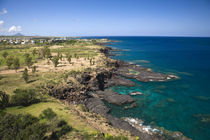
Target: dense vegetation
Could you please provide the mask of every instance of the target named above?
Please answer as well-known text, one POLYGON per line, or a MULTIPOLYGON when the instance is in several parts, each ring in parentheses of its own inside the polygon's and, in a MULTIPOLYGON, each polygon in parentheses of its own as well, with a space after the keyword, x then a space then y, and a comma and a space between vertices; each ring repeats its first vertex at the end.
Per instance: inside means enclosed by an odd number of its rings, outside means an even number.
POLYGON ((36 94, 34 89, 17 89, 14 91, 14 95, 10 97, 12 98, 11 99, 10 103, 11 105, 22 106, 26 106, 30 105, 34 103, 38 103, 40 100, 39 98, 38 100, 37 94, 36 94))
POLYGON ((0 113, 0 118, 1 122, 0 123, 0 139, 5 140, 14 140, 18 139, 27 140, 34 140, 53 139, 59 139, 59 138, 67 133, 72 130, 72 127, 68 125, 67 124, 64 120, 59 120, 56 118, 56 114, 51 110, 53 109, 48 108, 48 109, 43 111, 43 112, 39 118, 33 117, 33 116, 29 114, 23 115, 24 114, 15 115, 9 114, 4 112, 0 113), (43 120, 49 120, 50 118, 50 122, 41 121, 43 120), (49 133, 50 135, 48 136, 45 134, 49 133), (51 115, 54 114, 53 116, 51 115))

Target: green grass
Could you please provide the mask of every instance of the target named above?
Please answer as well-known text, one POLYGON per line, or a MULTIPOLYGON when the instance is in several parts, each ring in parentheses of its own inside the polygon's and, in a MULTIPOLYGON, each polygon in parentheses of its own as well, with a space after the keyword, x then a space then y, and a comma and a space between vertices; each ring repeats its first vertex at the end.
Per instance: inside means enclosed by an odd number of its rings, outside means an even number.
POLYGON ((32 53, 32 48, 28 49, 9 49, 0 51, 0 66, 6 66, 6 59, 1 55, 5 52, 7 52, 9 55, 19 58, 20 62, 20 65, 23 66, 25 65, 25 59, 24 55, 25 53, 29 53, 32 58, 32 61, 35 62, 37 61, 38 57, 38 55, 33 56, 31 53, 32 53))
POLYGON ((86 132, 90 133, 96 131, 95 129, 91 127, 83 120, 78 117, 76 113, 71 110, 72 109, 67 106, 63 105, 60 101, 56 100, 49 102, 43 102, 31 105, 27 107, 18 106, 14 107, 9 107, 4 110, 8 113, 15 114, 24 114, 28 113, 36 117, 38 117, 44 109, 51 108, 57 115, 59 119, 63 119, 70 125, 75 129, 79 131, 86 132))
POLYGON ((93 57, 98 55, 98 51, 95 49, 88 48, 83 46, 74 47, 68 46, 64 47, 55 49, 51 49, 51 52, 57 53, 58 52, 65 54, 68 53, 74 57, 74 54, 77 54, 77 56, 82 57, 93 57))
POLYGON ((41 78, 40 80, 40 75, 37 74, 37 76, 30 74, 29 81, 29 83, 26 83, 22 77, 22 74, 18 73, 19 74, 14 73, 16 74, 3 75, 0 81, 0 90, 5 91, 7 94, 12 95, 14 90, 17 88, 25 89, 28 88, 34 88, 41 84, 42 80, 41 78))

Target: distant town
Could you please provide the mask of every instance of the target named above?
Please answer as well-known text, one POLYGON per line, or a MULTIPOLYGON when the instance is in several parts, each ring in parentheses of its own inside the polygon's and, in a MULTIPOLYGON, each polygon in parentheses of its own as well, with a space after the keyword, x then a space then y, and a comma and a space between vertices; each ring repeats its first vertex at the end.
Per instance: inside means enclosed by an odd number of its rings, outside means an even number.
POLYGON ((72 37, 48 37, 32 36, 0 36, 0 43, 3 44, 23 44, 21 45, 28 44, 37 44, 52 43, 66 40, 70 40, 74 38, 72 37))

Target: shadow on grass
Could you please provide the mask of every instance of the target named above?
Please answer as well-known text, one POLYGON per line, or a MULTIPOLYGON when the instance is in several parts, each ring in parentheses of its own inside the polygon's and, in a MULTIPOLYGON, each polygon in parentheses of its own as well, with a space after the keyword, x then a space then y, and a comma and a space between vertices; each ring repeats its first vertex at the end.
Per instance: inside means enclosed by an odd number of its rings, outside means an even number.
POLYGON ((36 81, 38 80, 31 80, 26 83, 31 83, 36 81))

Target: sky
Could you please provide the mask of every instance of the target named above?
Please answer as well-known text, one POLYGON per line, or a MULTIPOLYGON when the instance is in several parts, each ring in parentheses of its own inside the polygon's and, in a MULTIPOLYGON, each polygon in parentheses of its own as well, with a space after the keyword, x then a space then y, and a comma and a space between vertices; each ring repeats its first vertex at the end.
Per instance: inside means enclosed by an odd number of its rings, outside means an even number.
POLYGON ((0 35, 11 35, 17 33, 21 33, 25 35, 59 36, 199 36, 210 37, 210 0, 0 0, 0 35))

